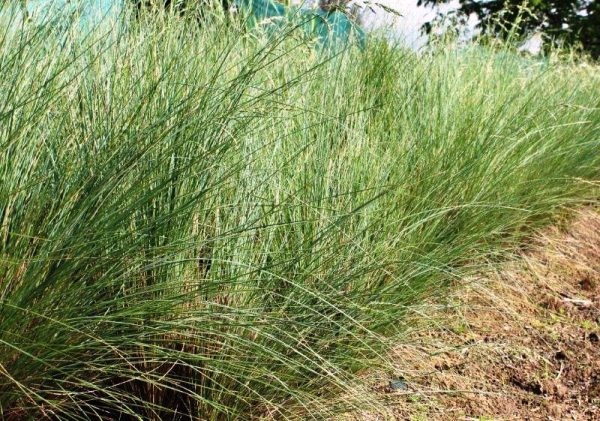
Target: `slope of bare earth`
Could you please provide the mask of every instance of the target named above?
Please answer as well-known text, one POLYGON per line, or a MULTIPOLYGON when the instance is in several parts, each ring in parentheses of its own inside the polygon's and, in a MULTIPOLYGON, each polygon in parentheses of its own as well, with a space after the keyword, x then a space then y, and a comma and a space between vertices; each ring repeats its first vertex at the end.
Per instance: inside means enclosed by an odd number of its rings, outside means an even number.
POLYGON ((392 355, 395 367, 393 377, 379 373, 365 373, 383 403, 381 411, 355 413, 354 419, 467 420, 503 420, 522 419, 545 420, 600 420, 600 212, 588 209, 579 212, 575 219, 563 229, 553 228, 537 236, 532 246, 515 260, 459 289, 442 305, 429 305, 414 322, 421 327, 416 328, 396 346, 392 355))

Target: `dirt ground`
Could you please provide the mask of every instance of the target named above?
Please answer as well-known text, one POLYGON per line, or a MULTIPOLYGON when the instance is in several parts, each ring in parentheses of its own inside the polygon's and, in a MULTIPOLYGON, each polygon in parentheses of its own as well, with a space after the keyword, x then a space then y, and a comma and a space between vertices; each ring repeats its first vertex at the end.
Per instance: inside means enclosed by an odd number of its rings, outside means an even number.
POLYGON ((580 212, 573 222, 561 230, 553 228, 536 237, 528 251, 524 251, 518 258, 493 272, 474 280, 451 295, 443 305, 431 305, 419 317, 427 322, 425 327, 417 328, 396 347, 392 356, 396 368, 393 380, 375 382, 373 388, 385 403, 387 415, 362 413, 358 419, 462 420, 600 420, 600 212, 588 209, 580 212))

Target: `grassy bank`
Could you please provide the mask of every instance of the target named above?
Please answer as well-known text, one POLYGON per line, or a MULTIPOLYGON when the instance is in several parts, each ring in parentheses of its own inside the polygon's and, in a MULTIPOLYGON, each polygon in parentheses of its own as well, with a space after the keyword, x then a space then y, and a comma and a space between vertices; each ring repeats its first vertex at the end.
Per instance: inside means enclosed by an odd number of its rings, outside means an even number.
POLYGON ((75 24, 19 24, 4 16, 0 28, 0 388, 0 410, 3 417, 126 418, 232 419, 265 416, 323 418, 367 403, 359 396, 340 399, 357 372, 380 361, 385 337, 395 334, 407 307, 509 249, 564 208, 598 198, 594 182, 600 174, 600 77, 595 69, 562 63, 542 65, 476 47, 417 56, 373 39, 364 52, 349 49, 334 56, 316 52, 296 32, 269 40, 224 21, 201 27, 174 17, 118 29, 105 25, 89 33, 75 24))

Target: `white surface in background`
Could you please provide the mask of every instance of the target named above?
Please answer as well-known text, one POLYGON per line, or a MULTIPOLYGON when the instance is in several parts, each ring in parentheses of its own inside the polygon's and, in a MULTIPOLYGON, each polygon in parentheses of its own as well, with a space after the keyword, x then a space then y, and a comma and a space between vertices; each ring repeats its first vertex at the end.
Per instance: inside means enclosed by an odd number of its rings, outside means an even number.
POLYGON ((431 20, 436 17, 436 11, 432 8, 419 7, 416 0, 380 0, 379 3, 392 8, 399 12, 401 16, 396 16, 386 12, 374 4, 371 11, 366 12, 363 18, 366 30, 383 30, 387 32, 389 36, 407 46, 417 49, 423 46, 427 42, 427 37, 423 35, 421 29, 423 24, 431 20))
MULTIPOLYGON (((417 0, 352 0, 351 4, 359 6, 363 11, 360 17, 366 31, 383 31, 386 36, 404 45, 417 50, 426 44, 427 36, 422 33, 422 25, 433 20, 440 12, 445 13, 456 9, 459 5, 459 0, 452 0, 448 3, 438 7, 422 7, 417 5, 417 0), (401 16, 386 12, 383 8, 376 6, 377 3, 381 4, 397 11, 401 16)), ((317 7, 319 0, 292 0, 292 3, 304 7, 317 7)))
POLYGON ((519 51, 528 53, 532 55, 537 55, 541 53, 543 44, 543 38, 541 33, 536 33, 527 40, 519 49, 519 51))
MULTIPOLYGON (((459 0, 451 0, 447 3, 433 7, 425 7, 417 5, 417 0, 375 0, 376 2, 392 8, 399 12, 401 16, 395 16, 379 8, 374 7, 375 12, 369 12, 364 16, 365 26, 368 30, 386 30, 392 38, 411 48, 417 50, 424 46, 427 42, 428 36, 422 32, 422 28, 424 24, 430 22, 437 17, 456 11, 460 6, 459 0)), ((465 24, 459 29, 460 35, 460 39, 465 40, 471 39, 479 31, 475 28, 479 22, 478 18, 474 13, 466 19, 465 24)))

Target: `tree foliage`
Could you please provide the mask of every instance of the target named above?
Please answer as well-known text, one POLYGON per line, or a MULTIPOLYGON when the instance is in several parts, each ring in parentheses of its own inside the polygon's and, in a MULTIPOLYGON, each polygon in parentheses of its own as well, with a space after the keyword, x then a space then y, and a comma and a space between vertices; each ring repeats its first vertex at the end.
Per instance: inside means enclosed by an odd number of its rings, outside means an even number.
MULTIPOLYGON (((480 20, 479 25, 484 32, 500 32, 495 24, 500 16, 504 22, 517 24, 515 27, 520 34, 525 34, 537 31, 542 31, 553 39, 562 41, 568 45, 578 45, 595 57, 600 57, 600 2, 596 0, 531 0, 527 1, 519 0, 460 0, 460 11, 467 15, 476 14, 480 20), (527 8, 522 8, 523 4, 527 8)), ((419 0, 419 5, 435 5, 449 2, 448 0, 419 0)))

